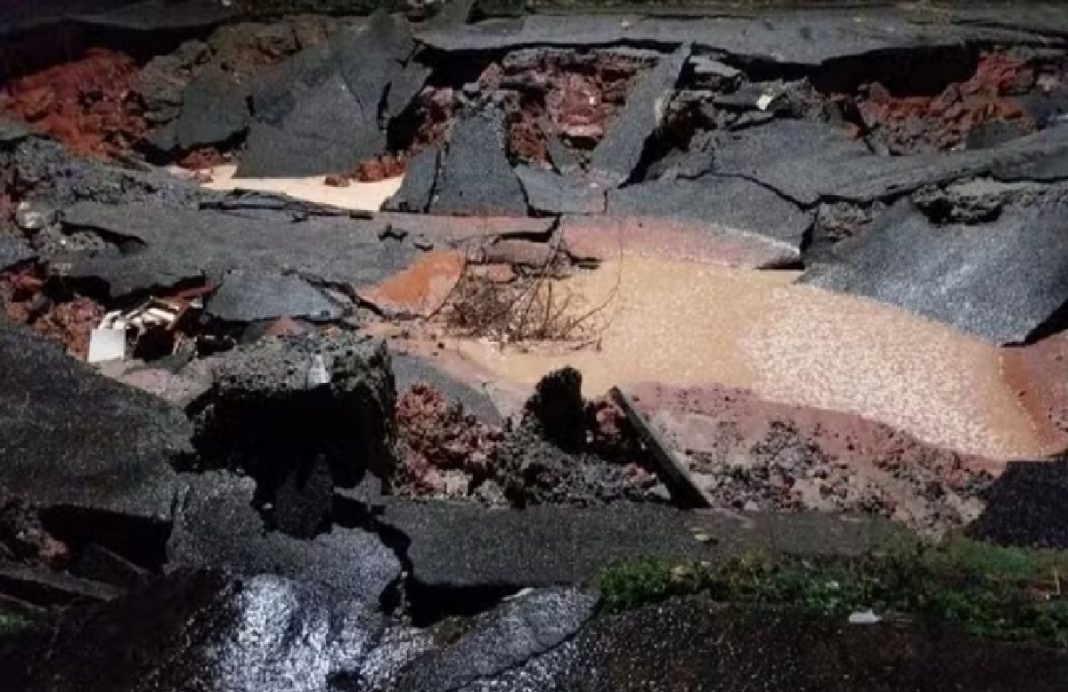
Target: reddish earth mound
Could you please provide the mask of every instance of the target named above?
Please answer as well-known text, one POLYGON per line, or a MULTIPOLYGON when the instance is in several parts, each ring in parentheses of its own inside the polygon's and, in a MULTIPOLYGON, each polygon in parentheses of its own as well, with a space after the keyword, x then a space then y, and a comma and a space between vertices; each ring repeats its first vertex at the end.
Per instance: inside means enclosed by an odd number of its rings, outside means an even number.
POLYGON ((996 122, 1011 129, 1017 135, 1032 131, 1035 126, 1011 97, 1029 90, 1035 85, 1035 74, 1025 57, 1010 52, 991 52, 983 55, 973 76, 964 82, 950 84, 937 96, 895 96, 878 82, 861 87, 855 103, 864 124, 893 154, 908 154, 922 151, 951 149, 965 143, 975 129, 996 122))
POLYGON ((14 81, 0 94, 0 115, 29 123, 38 131, 52 136, 77 153, 98 156, 115 154, 129 149, 146 132, 146 124, 139 114, 139 106, 130 98, 138 69, 133 59, 122 53, 94 47, 77 61, 55 66, 14 81))
POLYGON ((632 391, 639 405, 687 458, 700 487, 715 505, 750 510, 807 510, 876 513, 899 520, 918 530, 936 534, 974 520, 981 508, 980 494, 990 481, 990 460, 959 454, 920 442, 908 434, 855 415, 809 407, 786 405, 761 399, 748 390, 717 386, 678 388, 649 385, 632 391))

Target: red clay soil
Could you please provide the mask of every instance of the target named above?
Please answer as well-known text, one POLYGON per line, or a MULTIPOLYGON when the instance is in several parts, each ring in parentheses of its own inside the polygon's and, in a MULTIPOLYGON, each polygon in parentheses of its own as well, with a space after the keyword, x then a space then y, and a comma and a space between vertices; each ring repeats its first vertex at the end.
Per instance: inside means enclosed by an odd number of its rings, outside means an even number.
POLYGON ((86 297, 77 296, 69 301, 53 303, 41 293, 43 283, 34 267, 0 273, 0 306, 7 318, 17 323, 26 324, 37 334, 62 343, 70 354, 82 359, 87 357, 91 330, 95 328, 105 313, 103 306, 86 297))
POLYGON ((748 390, 717 386, 678 388, 650 385, 632 390, 639 406, 688 459, 700 486, 717 506, 767 510, 811 510, 873 513, 891 517, 921 531, 936 534, 960 526, 977 516, 982 506, 979 496, 990 480, 990 460, 962 455, 920 442, 908 434, 852 414, 765 401, 748 390))
POLYGON ((177 162, 180 167, 192 170, 203 170, 230 162, 230 157, 220 151, 214 147, 207 146, 205 147, 197 148, 185 153, 177 162))
POLYGON ((427 384, 416 384, 398 398, 396 414, 402 459, 395 472, 394 486, 403 493, 415 495, 467 495, 471 481, 489 476, 489 465, 498 445, 505 435, 502 429, 481 422, 465 414, 461 404, 449 402, 439 390, 427 384))
POLYGON ((29 123, 35 130, 54 137, 76 153, 92 156, 112 155, 129 149, 146 132, 146 124, 139 114, 137 104, 130 97, 137 74, 137 65, 130 56, 110 50, 96 48, 88 50, 79 60, 49 68, 13 81, 0 95, 0 115, 29 123))
POLYGON ((354 171, 344 177, 362 182, 375 182, 403 175, 406 169, 408 155, 404 152, 394 154, 386 153, 363 163, 354 171))
POLYGON ((1007 383, 1017 391, 1021 405, 1031 417, 1037 430, 1052 444, 1059 444, 1068 449, 1068 331, 1053 335, 1027 346, 1004 348, 1001 358, 1002 373, 1007 383))
POLYGON ((1025 57, 1008 52, 990 52, 982 55, 975 74, 964 82, 951 84, 938 95, 895 97, 879 83, 862 86, 855 103, 864 122, 894 154, 909 154, 925 151, 950 149, 963 143, 974 128, 985 123, 1002 122, 1011 125, 1021 133, 1033 130, 1035 126, 1012 99, 1011 95, 1025 92, 1034 86, 1035 76, 1025 57))
POLYGON ((546 163, 549 159, 545 141, 547 128, 572 147, 585 150, 592 149, 603 137, 608 124, 622 106, 639 72, 645 63, 639 59, 605 53, 590 55, 566 52, 545 51, 534 62, 506 70, 497 64, 490 65, 480 78, 481 90, 515 89, 510 116, 509 151, 513 156, 530 161, 546 163))

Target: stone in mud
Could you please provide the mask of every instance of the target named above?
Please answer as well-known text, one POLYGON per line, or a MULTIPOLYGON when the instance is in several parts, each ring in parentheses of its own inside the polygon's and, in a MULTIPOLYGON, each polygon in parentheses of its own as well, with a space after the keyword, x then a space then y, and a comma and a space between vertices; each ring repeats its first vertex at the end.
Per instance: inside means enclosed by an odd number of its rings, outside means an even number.
POLYGON ((581 214, 599 214, 605 211, 605 191, 594 183, 589 183, 578 177, 569 177, 547 170, 520 163, 515 170, 518 178, 525 191, 529 206, 536 211, 554 214, 570 213, 581 214))
POLYGON ((591 172, 612 185, 620 185, 632 178, 644 154, 647 142, 659 128, 682 69, 690 53, 690 46, 683 46, 670 55, 662 57, 656 67, 640 78, 627 97, 626 105, 609 126, 605 136, 593 151, 590 162, 591 172))
POLYGON ((994 482, 988 491, 986 508, 980 517, 967 528, 968 535, 978 539, 1008 545, 1042 548, 1068 549, 1068 459, 1059 460, 1010 462, 1005 470, 994 482))
MULTIPOLYGON (((279 211, 264 209, 226 211, 179 209, 153 204, 109 205, 83 201, 65 209, 62 220, 67 231, 89 231, 138 246, 135 253, 75 257, 64 270, 67 277, 99 279, 106 282, 113 298, 190 280, 204 278, 220 282, 233 270, 244 270, 252 277, 272 273, 295 273, 332 284, 357 286, 378 282, 408 265, 418 252, 411 246, 389 238, 378 238, 385 225, 378 221, 359 221, 341 217, 313 216, 298 222, 277 197, 265 199, 279 203, 279 211)), ((249 300, 241 308, 265 313, 278 311, 278 300, 270 309, 262 302, 249 300)))
POLYGON ((404 176, 401 186, 398 191, 385 202, 383 209, 391 211, 425 213, 430 205, 438 173, 439 157, 440 153, 438 147, 430 147, 411 159, 404 176))
POLYGON ((579 371, 569 366, 547 374, 537 383, 535 393, 525 405, 525 411, 530 414, 537 423, 541 432, 551 441, 566 449, 575 449, 583 447, 586 442, 587 427, 585 402, 582 396, 582 377, 579 371))
POLYGON ((497 111, 467 116, 453 124, 439 173, 436 196, 429 209, 434 214, 526 216, 527 206, 521 186, 506 157, 504 145, 504 131, 502 115, 497 111))
POLYGON ((227 274, 221 286, 206 302, 205 313, 213 318, 228 322, 250 322, 275 319, 283 316, 319 320, 336 320, 342 315, 342 308, 324 296, 317 288, 295 275, 250 271, 235 271, 227 274))
POLYGON ((197 405, 197 447, 203 464, 217 467, 242 468, 258 479, 260 494, 268 498, 296 468, 325 459, 335 484, 351 488, 369 471, 381 478, 388 477, 393 462, 395 389, 387 351, 382 343, 365 337, 343 335, 330 341, 313 336, 265 338, 230 352, 215 366, 215 385, 197 405))
POLYGON ((0 491, 11 493, 36 508, 61 507, 93 513, 115 515, 131 522, 169 522, 177 489, 176 474, 171 466, 192 452, 192 428, 181 411, 149 395, 103 378, 56 346, 0 318, 0 470, 0 491))
POLYGON ((608 213, 615 216, 628 217, 653 217, 685 219, 717 233, 764 236, 799 255, 805 232, 811 224, 811 215, 764 187, 740 178, 710 177, 690 180, 656 181, 632 185, 608 192, 608 213))
POLYGON ((0 231, 0 271, 5 270, 13 266, 35 260, 38 254, 21 237, 0 231))
POLYGON ((181 111, 176 124, 175 134, 177 145, 183 149, 189 149, 200 146, 225 143, 244 132, 247 127, 249 119, 246 90, 230 76, 219 68, 209 68, 197 75, 184 91, 181 111))
POLYGON ((269 528, 253 506, 257 492, 256 481, 217 470, 184 478, 189 486, 176 510, 174 529, 167 543, 167 572, 196 568, 219 569, 242 575, 272 574, 305 582, 318 582, 366 603, 376 603, 389 586, 399 575, 401 567, 394 552, 380 541, 376 535, 362 529, 334 526, 327 532, 302 539, 269 528))
POLYGON ((878 218, 862 236, 835 245, 832 259, 809 270, 801 280, 822 287, 877 299, 952 325, 998 344, 1024 342, 1068 301, 1068 214, 1056 203, 1006 209, 997 220, 987 224, 935 226, 906 199, 878 218))
POLYGON ((466 624, 465 631, 457 640, 416 658, 399 671, 394 688, 410 692, 447 692, 481 680, 499 675, 557 647, 577 633, 593 615, 597 599, 596 594, 570 589, 548 589, 530 593, 506 602, 491 611, 478 615, 466 624))
POLYGON ((32 692, 133 692, 150 688, 164 692, 183 690, 213 690, 233 692, 327 692, 333 678, 358 670, 384 636, 385 622, 370 604, 327 586, 264 575, 237 579, 217 572, 183 572, 158 581, 147 590, 101 605, 69 609, 51 633, 32 633, 0 653, 0 674, 11 688, 32 692))

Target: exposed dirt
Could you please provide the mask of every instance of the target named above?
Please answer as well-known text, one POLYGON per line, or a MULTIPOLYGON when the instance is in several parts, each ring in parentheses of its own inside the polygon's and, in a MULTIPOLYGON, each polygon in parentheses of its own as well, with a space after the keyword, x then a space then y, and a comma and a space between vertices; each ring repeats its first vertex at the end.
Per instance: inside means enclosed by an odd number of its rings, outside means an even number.
POLYGON ((647 56, 609 51, 582 52, 562 50, 529 50, 512 52, 503 62, 491 65, 481 76, 479 82, 482 91, 504 101, 510 126, 508 148, 512 158, 543 163, 551 163, 547 137, 559 137, 565 146, 578 151, 590 151, 603 137, 608 124, 625 102, 628 93, 640 71, 655 62, 647 56))
POLYGON ((874 140, 882 145, 892 154, 911 154, 929 151, 946 150, 964 146, 971 148, 984 146, 985 139, 1018 136, 1034 130, 1035 123, 1011 97, 1025 93, 1035 87, 1035 71, 1023 53, 992 51, 982 55, 974 75, 966 81, 951 84, 936 96, 896 96, 878 82, 863 85, 855 97, 836 97, 831 100, 853 101, 862 122, 874 140), (1003 126, 1005 134, 995 131, 994 126, 1003 126))
POLYGON ((79 154, 94 156, 113 155, 128 151, 146 133, 147 127, 133 92, 137 76, 137 65, 131 57, 109 49, 93 48, 78 60, 56 66, 25 76, 10 83, 0 95, 0 115, 29 123, 36 130, 54 137, 79 154))
POLYGON ((491 461, 505 433, 503 429, 486 424, 464 413, 462 404, 448 401, 440 391, 428 384, 417 384, 399 396, 396 409, 400 454, 393 480, 394 487, 413 495, 442 495, 465 496, 480 482, 491 475, 491 461))
POLYGON ((90 333, 97 325, 105 312, 104 307, 87 297, 74 295, 68 300, 57 302, 46 296, 42 290, 44 285, 33 267, 0 273, 0 304, 7 318, 15 322, 26 324, 36 333, 64 344, 70 354, 82 359, 87 356, 90 333))
POLYGON ((694 387, 675 389, 649 385, 634 390, 640 405, 690 459, 690 466, 704 492, 719 506, 750 510, 806 510, 869 513, 891 517, 921 531, 939 534, 975 519, 982 509, 981 494, 992 479, 989 460, 959 454, 922 443, 909 435, 858 416, 813 408, 784 405, 762 400, 746 390, 721 387, 694 387))
POLYGON ((552 501, 586 505, 622 499, 641 500, 664 496, 651 494, 658 481, 649 469, 649 457, 629 428, 621 411, 604 399, 588 402, 580 398, 581 374, 564 369, 546 377, 514 427, 509 421, 502 427, 487 424, 465 413, 462 404, 448 401, 438 389, 426 384, 417 384, 398 398, 397 415, 400 461, 392 478, 394 490, 406 495, 473 499, 489 504, 522 506, 552 501), (570 402, 566 407, 555 406, 564 399, 570 402))

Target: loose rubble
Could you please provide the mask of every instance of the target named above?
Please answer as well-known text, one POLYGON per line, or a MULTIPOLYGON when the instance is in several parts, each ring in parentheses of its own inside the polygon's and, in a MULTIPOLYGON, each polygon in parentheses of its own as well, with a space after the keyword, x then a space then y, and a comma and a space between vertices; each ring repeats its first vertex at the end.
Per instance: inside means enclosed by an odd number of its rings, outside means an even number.
MULTIPOLYGON (((619 565, 670 564, 669 579, 685 583, 701 564, 749 564, 762 553, 832 565, 955 536, 1016 547, 1066 548, 1063 447, 1068 416, 1064 335, 1068 287, 1068 11, 1058 6, 905 8, 665 14, 504 10, 494 2, 410 2, 389 10, 368 3, 114 0, 17 8, 0 19, 0 602, 0 677, 13 691, 306 690, 747 689, 752 686, 839 690, 1013 689, 1024 675, 1035 690, 1060 689, 1065 652, 936 630, 863 603, 864 628, 828 612, 716 601, 708 592, 609 614, 597 583, 619 565), (528 350, 601 355, 617 292, 588 305, 579 280, 651 257, 752 273, 873 300, 974 336, 991 354, 997 391, 1053 457, 1026 461, 958 452, 854 411, 819 409, 723 383, 610 382, 597 392, 574 366, 493 379, 463 348, 489 347, 499 359, 528 350), (378 190, 366 207, 311 195, 288 179, 334 193, 378 190)), ((634 338, 643 358, 678 352, 678 303, 666 304, 634 338)), ((1058 574, 1038 591, 1052 632, 1063 625, 1058 574)), ((874 381, 865 363, 866 404, 901 391, 874 381)), ((779 368, 807 363, 769 337, 779 368)), ((702 313, 733 296, 685 295, 702 313)), ((653 577, 636 588, 693 594, 653 577)), ((727 358, 714 344, 690 343, 692 353, 727 358)), ((808 361, 814 388, 833 388, 808 361)), ((1012 427, 993 414, 976 425, 1012 427)))

